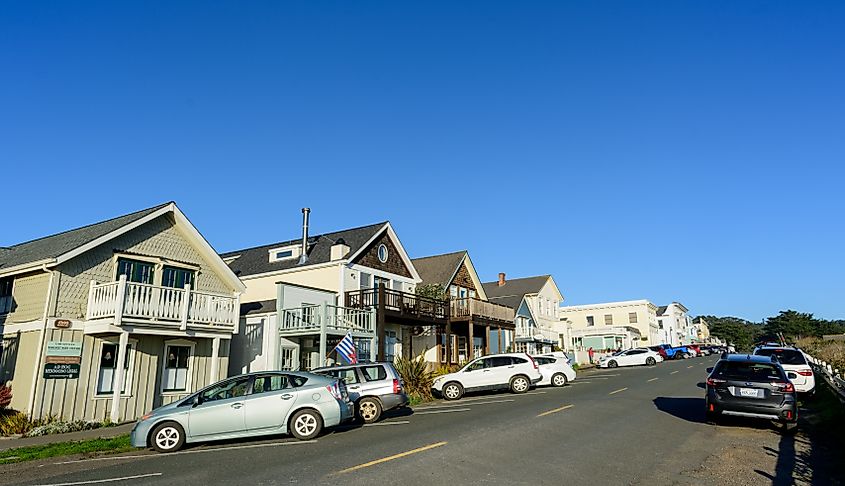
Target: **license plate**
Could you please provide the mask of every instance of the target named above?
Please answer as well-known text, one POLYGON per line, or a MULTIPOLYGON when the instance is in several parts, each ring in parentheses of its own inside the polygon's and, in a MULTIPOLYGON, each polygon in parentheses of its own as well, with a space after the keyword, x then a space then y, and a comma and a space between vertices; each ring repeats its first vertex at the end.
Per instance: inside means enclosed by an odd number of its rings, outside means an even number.
POLYGON ((742 397, 754 397, 754 398, 758 397, 758 389, 740 388, 739 391, 739 395, 742 397))

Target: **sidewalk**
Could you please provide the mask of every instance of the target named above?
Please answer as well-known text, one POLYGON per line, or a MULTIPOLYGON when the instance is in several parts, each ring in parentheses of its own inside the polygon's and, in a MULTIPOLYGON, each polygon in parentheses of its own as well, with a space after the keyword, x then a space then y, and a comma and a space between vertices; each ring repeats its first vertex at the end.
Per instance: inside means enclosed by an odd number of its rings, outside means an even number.
POLYGON ((3 451, 14 448, 45 445, 71 441, 77 441, 101 438, 111 438, 130 433, 134 425, 134 422, 113 427, 107 427, 98 429, 34 437, 8 438, 0 437, 0 451, 3 451))

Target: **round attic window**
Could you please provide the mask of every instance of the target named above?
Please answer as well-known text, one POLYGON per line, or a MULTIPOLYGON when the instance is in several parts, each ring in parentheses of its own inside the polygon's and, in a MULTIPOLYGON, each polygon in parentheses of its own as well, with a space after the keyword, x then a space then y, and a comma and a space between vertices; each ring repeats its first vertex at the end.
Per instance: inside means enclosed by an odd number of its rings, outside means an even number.
POLYGON ((385 244, 380 244, 377 249, 377 253, 379 261, 385 264, 388 258, 388 250, 385 244))

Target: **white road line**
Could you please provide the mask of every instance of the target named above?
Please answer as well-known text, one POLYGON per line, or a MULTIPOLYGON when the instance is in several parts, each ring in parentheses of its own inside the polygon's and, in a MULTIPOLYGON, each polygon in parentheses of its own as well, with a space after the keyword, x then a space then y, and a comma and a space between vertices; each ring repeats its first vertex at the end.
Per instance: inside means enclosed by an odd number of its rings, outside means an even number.
POLYGON ((694 367, 693 365, 689 365, 691 366, 687 366, 687 369, 690 369, 694 367))
POLYGON ((151 477, 162 476, 162 473, 152 473, 140 475, 122 477, 97 480, 93 480, 74 482, 61 483, 57 483, 41 485, 39 486, 71 486, 93 484, 97 484, 138 479, 151 477))
POLYGON ((658 378, 653 378, 646 381, 648 382, 652 382, 660 379, 658 378))
POLYGON ((585 374, 591 379, 595 377, 612 377, 621 376, 618 374, 599 374, 595 375, 589 374, 585 374))
MULTIPOLYGON (((453 404, 451 405, 435 405, 423 407, 419 407, 418 410, 431 410, 445 408, 455 408, 466 407, 466 405, 460 404, 453 404)), ((470 404, 475 405, 494 404, 499 403, 514 402, 514 399, 506 399, 502 400, 480 401, 475 401, 470 404)))
POLYGON ((390 422, 382 422, 367 424, 364 425, 364 427, 381 426, 396 425, 407 424, 411 423, 408 421, 394 421, 390 422))
POLYGON ((463 412, 472 410, 469 408, 464 408, 462 409, 454 409, 436 410, 420 412, 415 412, 414 415, 415 415, 437 414, 442 413, 463 412))
POLYGON ((181 451, 173 452, 165 454, 139 454, 109 457, 104 457, 52 463, 54 465, 62 465, 88 462, 129 459, 146 458, 163 458, 187 454, 194 454, 233 450, 294 445, 317 443, 317 440, 309 440, 305 441, 293 440, 292 441, 278 442, 225 447, 218 447, 181 451))
POLYGON ((677 369, 676 371, 673 371, 669 373, 671 374, 675 374, 679 372, 677 369))
POLYGON ((626 386, 625 388, 623 388, 610 392, 609 395, 613 395, 617 393, 619 393, 628 389, 626 386))

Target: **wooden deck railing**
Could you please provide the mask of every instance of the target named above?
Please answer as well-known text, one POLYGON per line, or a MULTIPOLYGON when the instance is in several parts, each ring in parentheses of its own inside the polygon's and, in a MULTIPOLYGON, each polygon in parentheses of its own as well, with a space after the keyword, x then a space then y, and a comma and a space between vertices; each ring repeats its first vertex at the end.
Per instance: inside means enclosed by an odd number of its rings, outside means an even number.
POLYGON ((452 317, 477 317, 513 323, 515 315, 514 309, 506 306, 485 301, 475 298, 467 297, 469 298, 453 298, 450 302, 450 311, 452 317))
MULTIPOLYGON (((449 305, 448 301, 419 296, 414 294, 394 290, 384 289, 384 309, 411 316, 441 320, 449 319, 449 305)), ((347 291, 345 297, 346 307, 362 309, 378 307, 379 301, 379 289, 363 289, 356 291, 347 291)))

